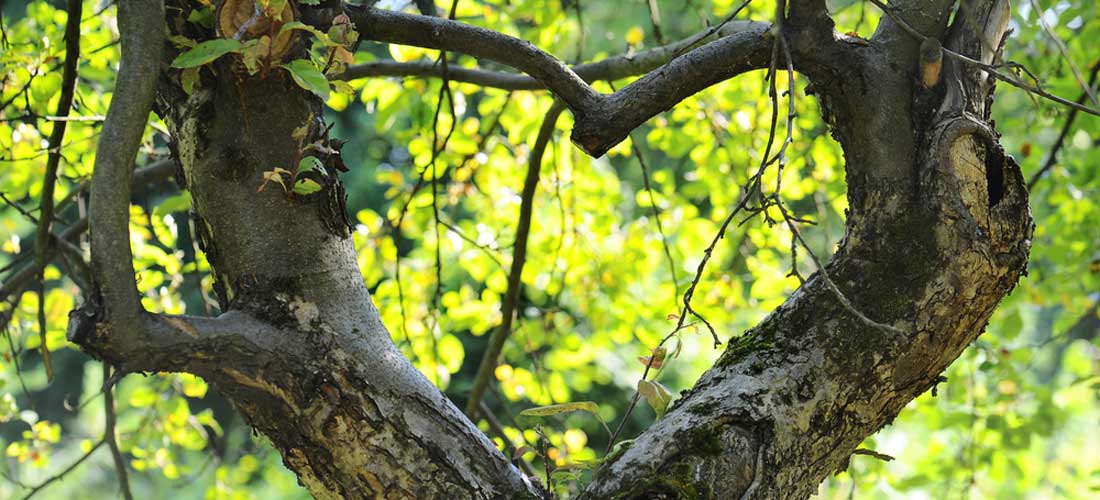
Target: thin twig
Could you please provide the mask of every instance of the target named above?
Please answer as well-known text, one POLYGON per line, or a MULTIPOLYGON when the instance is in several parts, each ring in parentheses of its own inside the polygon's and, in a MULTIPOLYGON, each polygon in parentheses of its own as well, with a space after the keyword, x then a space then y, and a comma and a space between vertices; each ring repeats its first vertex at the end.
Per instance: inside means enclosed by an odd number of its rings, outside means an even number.
MULTIPOLYGON (((2 199, 5 204, 11 207, 17 211, 27 219, 31 222, 37 226, 39 220, 16 202, 8 198, 4 193, 0 192, 0 199, 2 199)), ((5 269, 1 270, 0 271, 7 270, 5 269)))
POLYGON ((51 484, 61 479, 85 461, 97 450, 106 443, 106 438, 99 441, 90 449, 79 458, 59 473, 45 480, 33 488, 27 495, 23 497, 23 500, 29 500, 42 490, 51 484))
MULTIPOLYGON (((676 271, 675 261, 672 255, 667 236, 664 230, 660 216, 660 211, 651 185, 648 162, 644 156, 639 144, 644 142, 644 138, 638 137, 633 131, 630 135, 632 151, 642 171, 643 183, 644 188, 649 198, 652 215, 660 237, 662 246, 669 269, 674 291, 677 290, 678 280, 678 274, 676 271)), ((613 91, 616 90, 612 82, 611 87, 613 91)))
POLYGON ((1079 67, 1072 59, 1069 55, 1066 45, 1050 26, 1046 21, 1043 11, 1037 0, 1030 0, 1040 25, 1050 38, 1055 44, 1061 55, 1068 65, 1074 77, 1087 95, 1094 106, 1100 106, 1091 83, 1086 83, 1085 79, 1079 67))
POLYGON ((480 250, 502 269, 505 268, 503 264, 495 254, 498 249, 492 248, 481 244, 466 234, 453 224, 444 220, 440 220, 439 224, 455 234, 465 241, 473 245, 480 250))
POLYGON ((717 33, 729 23, 745 8, 750 4, 752 0, 746 0, 718 24, 701 33, 689 38, 687 42, 676 52, 670 60, 675 59, 687 52, 696 47, 696 44, 704 40, 717 33))
POLYGON ((652 215, 660 237, 662 246, 669 269, 674 290, 676 289, 678 281, 678 274, 676 270, 676 265, 668 242, 668 238, 664 230, 660 216, 660 211, 650 183, 650 177, 648 163, 638 145, 638 139, 632 135, 631 146, 641 168, 643 176, 643 184, 649 198, 652 215))
POLYGON ((125 500, 132 500, 133 496, 131 492, 124 458, 119 448, 115 432, 116 422, 116 415, 113 394, 113 390, 115 379, 112 375, 110 364, 103 363, 103 377, 108 383, 103 392, 104 396, 105 423, 104 438, 109 446, 119 484, 119 490, 125 500))
POLYGON ((647 5, 654 36, 658 44, 663 45, 665 44, 661 28, 661 17, 657 0, 648 0, 647 5))
MULTIPOLYGON (((1028 182, 1028 191, 1032 190, 1043 175, 1045 175, 1056 164, 1057 156, 1064 144, 1069 132, 1072 130, 1072 126, 1078 115, 1078 109, 1071 109, 1063 126, 1043 165, 1031 178, 1028 182)), ((1088 88, 1092 88, 1096 82, 1098 74, 1100 74, 1100 61, 1096 61, 1092 66, 1088 82, 1088 88)), ((1086 92, 1082 92, 1076 102, 1083 103, 1088 96, 1086 92)))
POLYGON ((518 458, 513 462, 518 462, 518 466, 530 477, 534 477, 537 474, 530 464, 520 457, 514 457, 515 453, 521 448, 515 446, 505 434, 503 426, 484 400, 480 404, 481 417, 484 417, 491 431, 499 436, 504 443, 507 452, 511 454, 513 458, 518 458))
POLYGON ((520 216, 517 225, 513 255, 506 294, 502 306, 502 323, 493 333, 488 346, 482 358, 467 401, 466 414, 472 418, 478 410, 481 400, 497 366, 497 361, 502 351, 504 343, 511 333, 514 314, 519 302, 522 272, 526 261, 526 254, 536 189, 538 184, 543 154, 553 134, 558 117, 565 108, 565 103, 556 98, 545 115, 534 145, 529 154, 527 173, 521 196, 520 216))
POLYGON ((24 397, 33 410, 37 412, 34 401, 31 396, 24 379, 19 359, 21 352, 17 350, 14 342, 12 338, 8 323, 14 315, 15 311, 19 304, 22 298, 23 293, 18 293, 12 297, 11 303, 11 310, 0 318, 6 339, 8 344, 9 350, 24 397))

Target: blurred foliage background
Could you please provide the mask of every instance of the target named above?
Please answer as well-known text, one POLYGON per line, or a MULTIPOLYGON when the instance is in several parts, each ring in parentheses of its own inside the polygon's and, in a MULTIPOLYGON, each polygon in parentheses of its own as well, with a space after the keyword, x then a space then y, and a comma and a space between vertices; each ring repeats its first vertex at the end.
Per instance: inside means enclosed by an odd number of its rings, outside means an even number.
MULTIPOLYGON (((518 317, 487 400, 503 427, 504 438, 541 472, 545 461, 564 468, 603 456, 610 436, 598 420, 585 412, 539 419, 517 414, 528 407, 593 400, 612 429, 622 420, 651 349, 675 327, 679 301, 708 245, 760 162, 772 110, 763 71, 713 86, 649 122, 601 160, 589 159, 567 140, 572 117, 563 113, 543 162, 518 317), (549 447, 536 453, 541 433, 549 447)), ((897 458, 889 463, 862 454, 820 488, 821 498, 1094 498, 1100 494, 1100 230, 1100 120, 1001 85, 993 110, 1003 143, 1031 180, 1031 199, 1037 225, 1029 275, 998 310, 984 335, 950 368, 934 394, 927 393, 863 446, 897 458)), ((327 116, 335 136, 346 139, 347 184, 360 268, 395 342, 429 379, 462 407, 489 335, 499 322, 527 157, 551 98, 546 92, 497 90, 453 82, 439 114, 441 80, 360 79, 330 95, 327 116)), ((67 260, 59 259, 46 269, 44 294, 32 287, 4 298, 0 374, 0 498, 22 498, 44 481, 59 478, 37 493, 42 498, 118 496, 116 474, 104 440, 103 369, 64 340, 68 313, 81 299, 67 260), (55 378, 46 380, 36 314, 43 299, 55 378)), ((117 432, 135 496, 142 498, 307 498, 265 439, 256 436, 202 380, 183 374, 129 375, 116 386, 117 432)), ((66 12, 59 2, 11 0, 2 3, 0 147, 0 277, 5 280, 30 262, 50 130, 60 91, 66 12)), ((458 0, 457 19, 524 38, 566 61, 589 61, 679 40, 723 19, 741 3, 729 0, 458 0)), ((785 226, 757 217, 737 222, 716 248, 692 302, 725 342, 752 326, 793 291, 791 235, 785 226)), ((171 313, 216 314, 206 260, 195 248, 187 196, 166 180, 135 191, 132 207, 132 246, 146 308, 171 313)), ((1085 102, 1082 83, 1100 66, 1100 11, 1088 1, 1020 0, 1004 54, 1029 68, 1051 93, 1085 102)), ((815 221, 803 231, 817 255, 828 257, 843 233, 846 204, 843 159, 801 77, 778 74, 777 85, 795 90, 792 142, 781 195, 796 215, 815 221)), ((81 55, 75 104, 63 146, 57 200, 72 198, 59 213, 56 232, 85 217, 82 193, 91 169, 99 127, 111 98, 119 51, 112 3, 86 0, 81 23, 81 55)), ((718 355, 705 328, 688 328, 672 341, 682 352, 668 359, 657 380, 674 393, 689 387, 718 355)), ((829 1, 839 31, 870 38, 881 12, 862 0, 829 1)), ((355 62, 437 60, 439 52, 367 43, 355 55, 355 62)), ((138 165, 168 157, 166 128, 152 115, 138 165)), ((631 438, 652 423, 655 411, 643 404, 629 415, 621 437, 631 438)), ((576 491, 589 473, 575 470, 553 476, 561 495, 576 491)), ((754 1, 739 18, 772 19, 774 2, 754 1)), ((800 251, 794 264, 807 275, 815 265, 800 251)), ((477 66, 471 58, 450 54, 450 64, 477 66)), ((416 10, 406 2, 385 0, 382 7, 416 10)), ((763 179, 768 187, 778 182, 774 168, 763 179)), ((443 13, 452 1, 436 0, 443 13)))

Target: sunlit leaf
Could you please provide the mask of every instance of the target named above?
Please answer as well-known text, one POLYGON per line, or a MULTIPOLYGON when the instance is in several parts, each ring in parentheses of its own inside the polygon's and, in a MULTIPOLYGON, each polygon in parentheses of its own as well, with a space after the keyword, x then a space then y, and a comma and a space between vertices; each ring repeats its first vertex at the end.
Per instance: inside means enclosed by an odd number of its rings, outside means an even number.
POLYGON ((280 65, 290 73, 293 79, 300 87, 313 93, 324 99, 328 99, 329 93, 329 86, 327 78, 321 73, 311 61, 303 59, 296 59, 287 64, 280 65))
POLYGON ((241 43, 234 39, 220 38, 203 42, 191 49, 182 53, 174 59, 171 65, 176 68, 190 68, 200 66, 208 63, 228 53, 237 52, 241 49, 241 43))

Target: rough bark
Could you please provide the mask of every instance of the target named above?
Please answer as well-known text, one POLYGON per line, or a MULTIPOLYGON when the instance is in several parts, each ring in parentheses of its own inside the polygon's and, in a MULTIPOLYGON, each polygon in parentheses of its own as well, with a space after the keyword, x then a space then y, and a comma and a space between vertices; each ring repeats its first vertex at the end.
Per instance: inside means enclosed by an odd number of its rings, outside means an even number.
MULTIPOLYGON (((996 305, 1013 287, 1025 269, 1032 226, 1024 183, 1017 164, 1000 149, 988 120, 989 80, 966 67, 952 66, 944 79, 948 95, 961 90, 970 101, 946 101, 933 120, 924 119, 937 91, 915 88, 916 43, 894 45, 878 38, 869 44, 832 44, 812 57, 821 61, 840 56, 853 63, 839 71, 821 68, 815 61, 804 67, 833 113, 831 124, 846 153, 851 208, 844 242, 826 270, 856 307, 877 321, 899 328, 904 334, 894 334, 856 319, 839 304, 818 273, 759 325, 731 344, 721 358, 662 419, 640 436, 616 462, 604 468, 586 492, 590 498, 801 498, 810 496, 829 474, 844 470, 853 451, 864 438, 890 423, 909 401, 934 386, 940 373, 983 331, 996 305)), ((982 44, 957 25, 945 46, 974 57, 982 53, 982 44)), ((968 2, 975 12, 989 12, 995 2, 968 2)), ((1003 28, 992 35, 997 48, 1003 28)))
MULTIPOLYGON (((905 404, 934 385, 940 373, 980 334, 999 300, 1010 291, 1025 268, 1031 228, 1025 189, 1017 165, 1001 151, 987 116, 992 84, 978 69, 952 62, 941 86, 926 90, 916 85, 917 42, 887 22, 868 45, 835 36, 822 1, 793 1, 781 31, 750 28, 701 46, 611 96, 599 95, 566 66, 530 46, 504 40, 501 46, 468 50, 521 68, 561 95, 578 116, 573 136, 598 155, 643 120, 705 86, 768 63, 768 54, 780 32, 790 44, 796 67, 810 77, 847 159, 850 206, 847 233, 827 272, 858 311, 901 332, 888 331, 854 317, 818 273, 757 327, 733 342, 716 365, 622 456, 600 469, 584 494, 589 498, 785 498, 809 496, 829 473, 843 469, 858 442, 890 422, 905 404), (600 121, 629 112, 629 128, 600 121)), ((254 427, 269 437, 310 492, 319 498, 532 498, 541 495, 393 346, 359 274, 344 218, 342 190, 334 171, 325 174, 322 193, 290 196, 273 185, 258 194, 265 170, 289 166, 301 151, 293 130, 307 124, 309 143, 324 131, 319 102, 279 72, 246 78, 225 58, 187 94, 180 87, 177 73, 162 65, 156 108, 168 123, 226 313, 215 319, 156 316, 142 311, 136 299, 127 249, 112 247, 95 233, 125 232, 126 192, 110 194, 107 190, 130 184, 115 166, 97 163, 96 176, 115 184, 93 184, 93 209, 112 207, 99 226, 93 217, 93 255, 98 254, 102 304, 94 301, 75 313, 69 337, 97 356, 130 371, 188 371, 202 376, 232 401, 254 427)), ((451 22, 352 9, 364 36, 437 48, 468 47, 500 35, 451 22)), ((159 26, 158 0, 132 0, 120 14, 124 63, 138 53, 140 17, 159 26)), ((1004 27, 976 34, 959 23, 943 45, 971 57, 991 60, 1004 27)), ((905 19, 928 36, 943 36, 950 1, 917 10, 917 2, 894 1, 905 19)), ((179 0, 169 14, 169 29, 183 31, 190 4, 179 0)), ((999 0, 968 0, 972 13, 998 12, 999 0)), ((116 153, 123 167, 133 160, 133 149, 116 153)))

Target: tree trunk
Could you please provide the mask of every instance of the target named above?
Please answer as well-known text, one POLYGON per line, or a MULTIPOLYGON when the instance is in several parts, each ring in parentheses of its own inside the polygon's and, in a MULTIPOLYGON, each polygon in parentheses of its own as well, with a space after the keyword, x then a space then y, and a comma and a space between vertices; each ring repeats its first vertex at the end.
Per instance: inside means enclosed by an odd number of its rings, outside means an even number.
MULTIPOLYGON (((822 1, 792 1, 781 32, 758 30, 749 34, 752 55, 737 64, 759 67, 759 43, 772 44, 781 33, 796 68, 811 79, 847 159, 850 209, 846 235, 825 273, 817 273, 757 327, 732 341, 716 365, 622 455, 600 469, 583 495, 589 498, 785 498, 810 496, 827 475, 843 469, 858 443, 891 421, 909 401, 935 385, 940 374, 984 328, 997 303, 1012 289, 1026 265, 1031 227, 1025 188, 1017 164, 1001 150, 989 121, 990 77, 974 67, 946 58, 941 84, 926 89, 917 82, 918 44, 898 24, 886 19, 871 43, 836 38, 822 1)), ((332 166, 320 174, 321 192, 305 196, 286 193, 274 182, 258 193, 266 171, 292 167, 304 144, 325 139, 320 102, 277 70, 258 78, 242 76, 229 58, 216 64, 216 75, 206 70, 190 95, 182 90, 178 72, 164 67, 157 88, 157 111, 168 123, 224 310, 218 319, 129 315, 104 292, 105 306, 75 314, 69 336, 90 352, 129 371, 186 371, 201 375, 233 403, 252 426, 269 437, 308 490, 317 498, 534 498, 542 495, 392 344, 360 276, 344 213, 343 192, 332 166), (304 141, 293 137, 305 125, 304 141)), ((944 34, 951 1, 908 12, 909 2, 894 1, 914 29, 944 41, 945 48, 989 63, 1002 39, 1001 0, 966 1, 986 29, 979 34, 961 20, 944 34)), ((181 0, 169 13, 169 28, 184 31, 189 4, 181 0)), ((594 150, 605 149, 600 130, 575 130, 594 150)), ((156 0, 121 2, 120 23, 125 34, 131 10, 156 0)))

